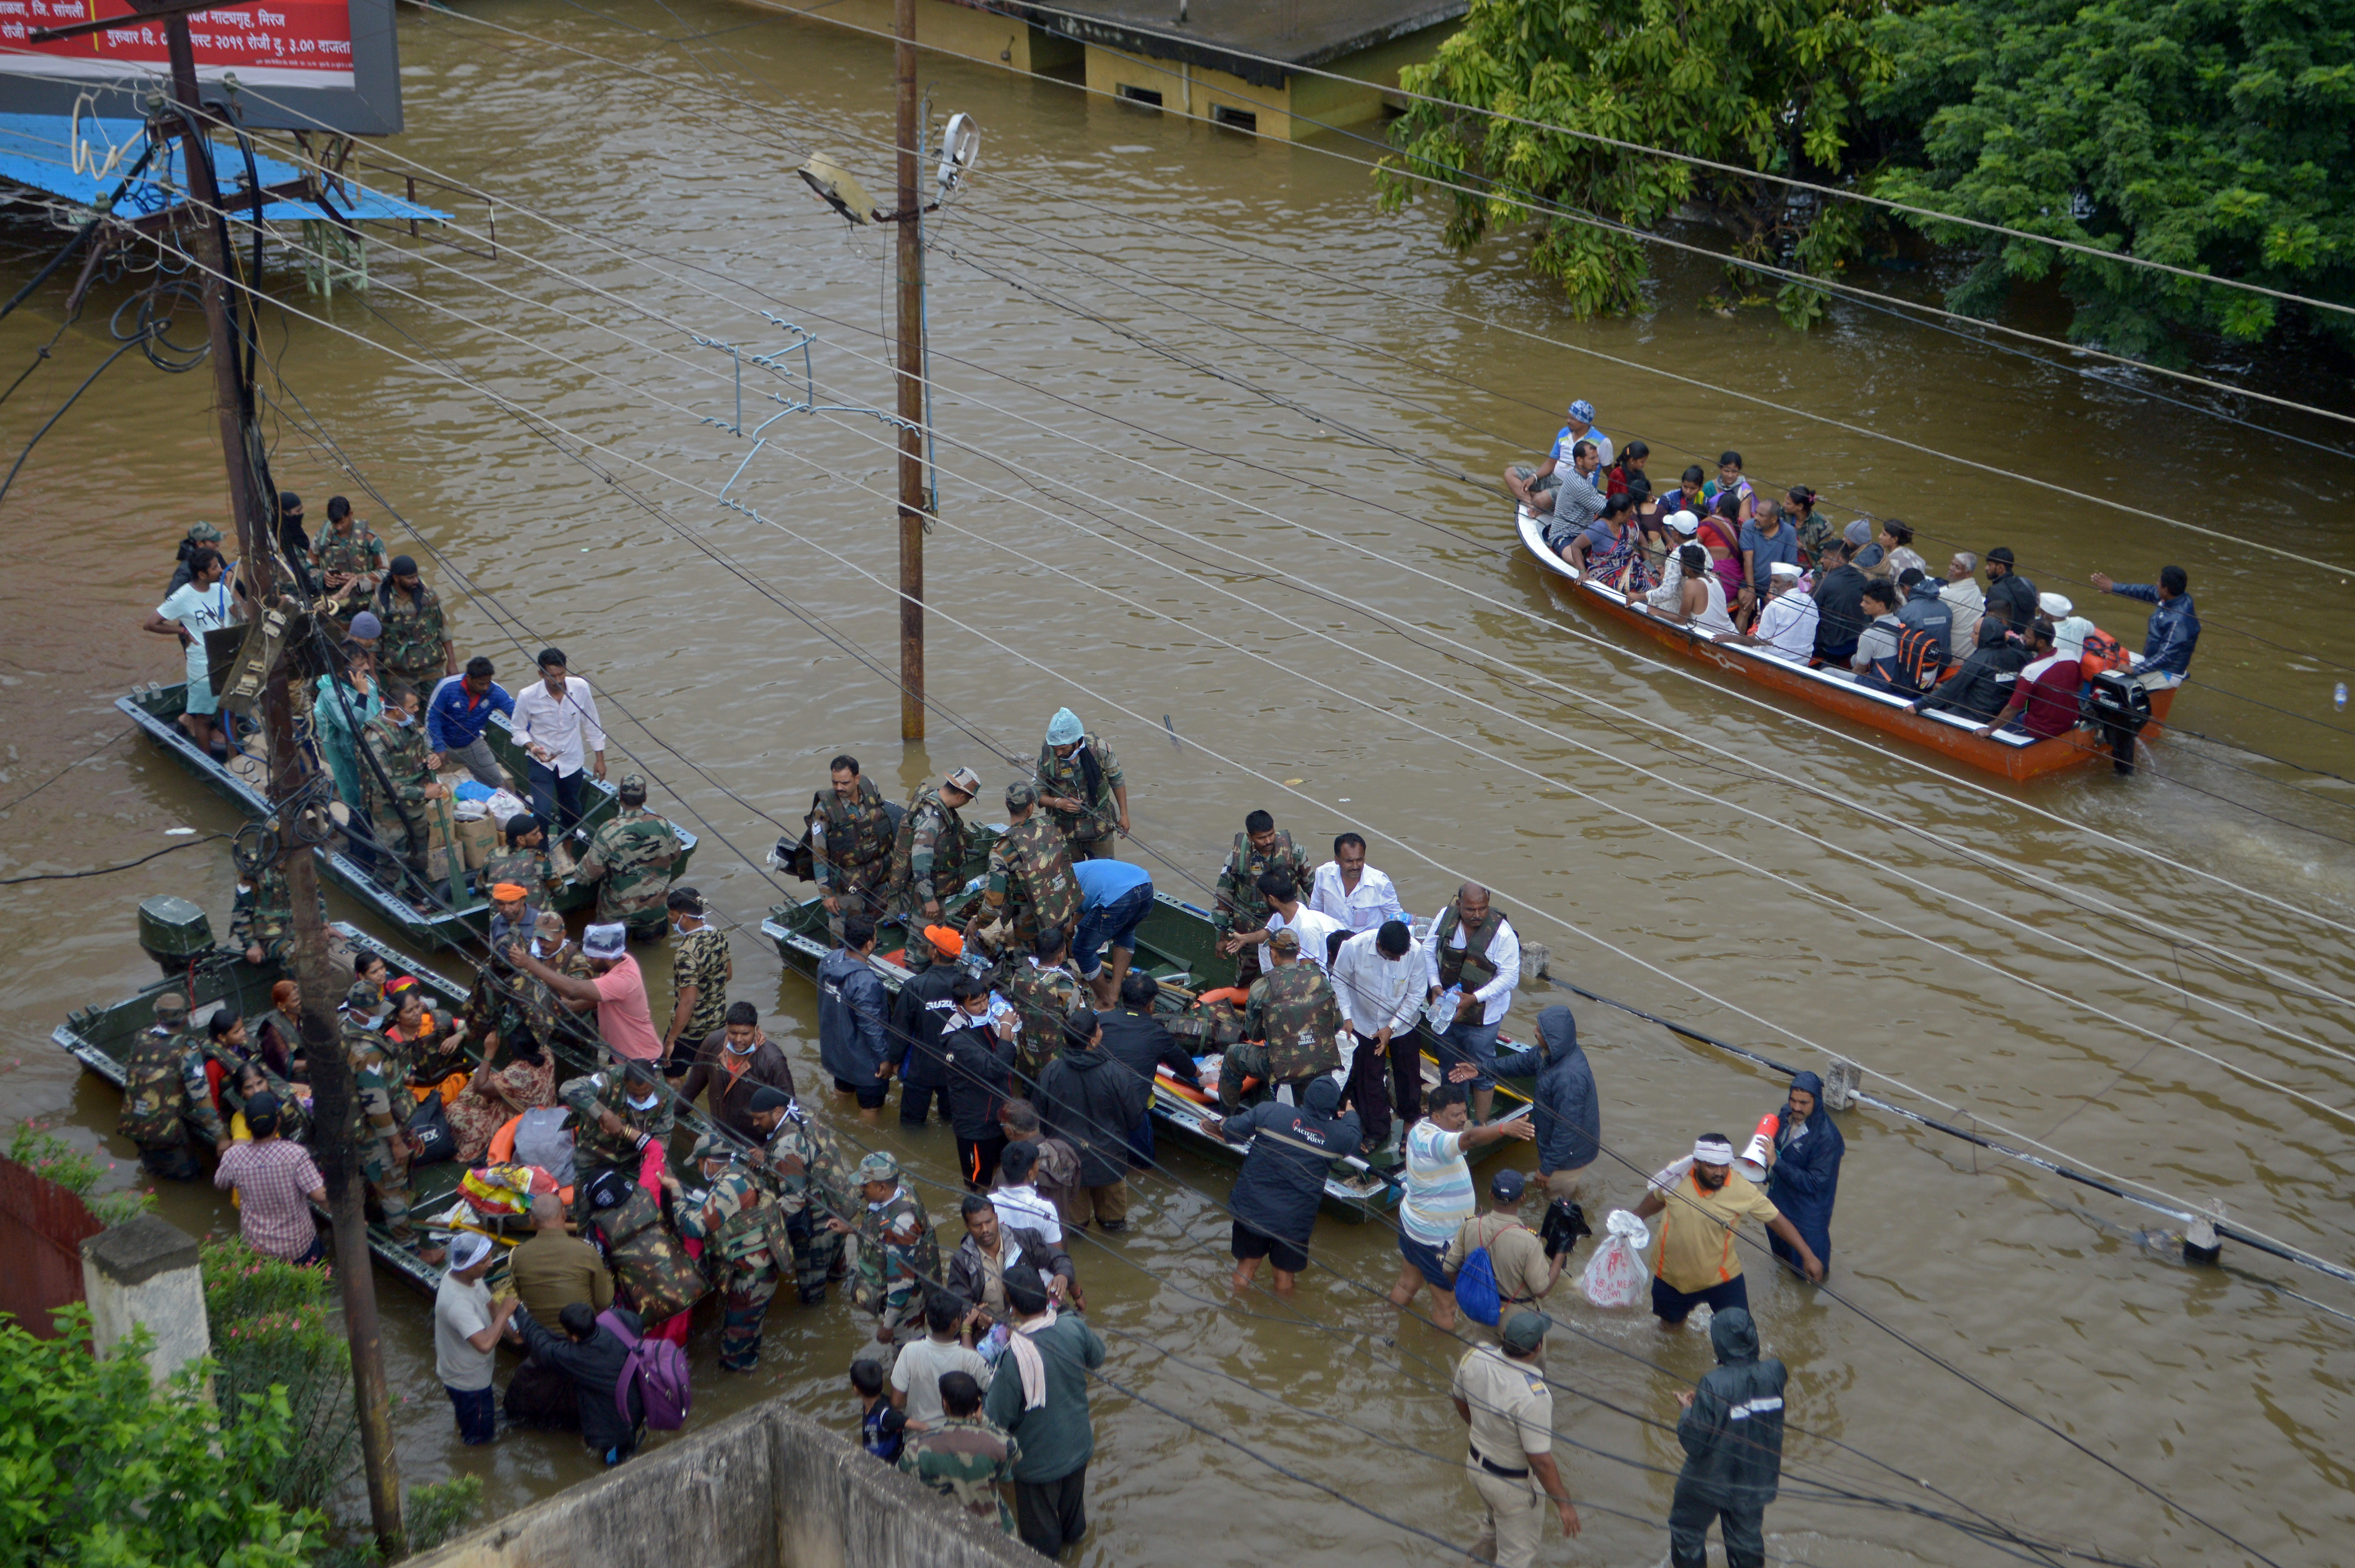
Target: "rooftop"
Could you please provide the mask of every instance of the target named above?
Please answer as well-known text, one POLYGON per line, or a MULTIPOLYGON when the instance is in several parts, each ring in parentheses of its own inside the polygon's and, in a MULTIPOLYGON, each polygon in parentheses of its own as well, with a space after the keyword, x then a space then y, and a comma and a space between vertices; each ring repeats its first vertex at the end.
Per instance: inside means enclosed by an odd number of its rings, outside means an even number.
MULTIPOLYGON (((113 207, 117 216, 136 222, 155 217, 182 202, 178 167, 183 144, 175 136, 165 155, 140 166, 146 145, 146 126, 142 121, 0 112, 0 180, 27 186, 89 208, 102 207, 135 167, 141 170, 113 207)), ((330 215, 314 202, 302 197, 304 170, 256 150, 254 161, 264 197, 261 217, 271 223, 326 219, 330 215)), ((342 217, 356 221, 446 220, 448 214, 345 182, 330 198, 342 217)), ((218 186, 233 219, 246 218, 247 167, 242 152, 232 143, 213 142, 211 147, 218 186)))
POLYGON ((1465 16, 1469 0, 1186 0, 1187 20, 1179 24, 1178 0, 960 0, 977 7, 1021 17, 1036 26, 1087 43, 1158 59, 1189 63, 1226 71, 1259 85, 1282 86, 1287 73, 1280 67, 1263 64, 1244 56, 1265 56, 1295 67, 1322 67, 1387 41, 1465 16))

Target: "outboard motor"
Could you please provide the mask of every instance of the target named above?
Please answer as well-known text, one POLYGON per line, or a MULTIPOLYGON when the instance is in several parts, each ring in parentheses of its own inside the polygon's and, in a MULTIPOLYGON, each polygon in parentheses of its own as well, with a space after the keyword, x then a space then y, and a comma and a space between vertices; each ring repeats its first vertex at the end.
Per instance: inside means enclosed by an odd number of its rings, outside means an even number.
POLYGON ((2152 719, 2149 693, 2134 675, 2119 670, 2106 670, 2095 675, 2083 704, 2085 717, 2098 726, 2109 748, 2116 774, 2128 776, 2135 772, 2134 751, 2137 736, 2152 719))
POLYGON ((157 895, 144 900, 138 908, 138 939, 143 951, 157 962, 165 976, 176 977, 186 975, 193 964, 215 953, 215 944, 205 910, 189 901, 168 895, 157 895))

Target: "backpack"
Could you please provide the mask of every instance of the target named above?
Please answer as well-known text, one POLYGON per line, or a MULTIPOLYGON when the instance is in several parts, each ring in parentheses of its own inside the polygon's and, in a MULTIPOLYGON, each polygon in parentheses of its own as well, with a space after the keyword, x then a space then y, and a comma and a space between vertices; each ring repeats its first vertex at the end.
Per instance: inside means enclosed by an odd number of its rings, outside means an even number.
POLYGON ((1502 1302, 1489 1250, 1485 1245, 1471 1250, 1456 1277, 1455 1291, 1455 1303, 1474 1320, 1488 1327, 1496 1327, 1500 1320, 1502 1302))
POLYGON ((1928 631, 1918 627, 1905 627, 1897 634, 1895 650, 1890 660, 1892 683, 1919 694, 1930 691, 1945 669, 1938 639, 1928 631))
POLYGON ((600 1314, 596 1321, 621 1339, 630 1351, 613 1389, 616 1407, 623 1419, 634 1426, 638 1424, 632 1411, 634 1392, 645 1424, 657 1430, 675 1431, 682 1427, 693 1403, 688 1363, 683 1349, 669 1339, 634 1335, 611 1310, 600 1314))

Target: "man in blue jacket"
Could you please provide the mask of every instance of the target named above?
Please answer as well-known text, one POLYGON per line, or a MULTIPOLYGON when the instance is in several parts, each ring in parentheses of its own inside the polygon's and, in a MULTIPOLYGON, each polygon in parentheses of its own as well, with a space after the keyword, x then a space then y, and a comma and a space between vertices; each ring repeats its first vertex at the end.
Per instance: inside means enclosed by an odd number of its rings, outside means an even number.
POLYGON ((2163 567, 2158 585, 2117 583, 2098 571, 2089 579, 2099 591, 2157 605, 2147 623, 2142 673, 2150 686, 2179 686, 2183 682, 2201 629, 2188 586, 2188 574, 2178 565, 2163 567))
POLYGON ((1706 1568, 1706 1531, 1713 1517, 1721 1526, 1728 1568, 1762 1568, 1764 1559, 1763 1512, 1777 1493, 1784 1428, 1784 1396, 1788 1371, 1779 1360, 1759 1360, 1755 1325, 1746 1308, 1731 1307, 1712 1315, 1710 1336, 1719 1365, 1702 1377, 1696 1389, 1677 1394, 1682 1409, 1676 1433, 1687 1457, 1675 1487, 1668 1518, 1671 1568, 1706 1568))
POLYGON ((494 681, 495 667, 486 656, 471 657, 461 675, 445 676, 432 688, 426 716, 429 748, 465 765, 477 782, 493 790, 510 783, 483 735, 494 711, 513 716, 514 698, 494 681))
POLYGON ((877 939, 873 922, 855 915, 843 922, 843 944, 821 962, 816 976, 820 996, 820 1052, 822 1067, 832 1075, 837 1091, 856 1096, 861 1120, 877 1122, 900 1052, 890 1046, 886 1023, 887 997, 881 980, 868 961, 877 939))
MULTIPOLYGON (((1806 1242, 1828 1272, 1831 1252, 1828 1227, 1834 1208, 1845 1139, 1821 1103, 1822 1079, 1810 1071, 1795 1074, 1774 1138, 1774 1155, 1766 1187, 1767 1196, 1806 1242)), ((1795 1270, 1804 1273, 1797 1253, 1780 1237, 1769 1233, 1773 1252, 1795 1270)))
POLYGON ((1549 1199, 1584 1202, 1584 1173, 1598 1156, 1600 1134, 1599 1099, 1592 1071, 1579 1040, 1572 1009, 1557 1003, 1541 1010, 1537 1020, 1540 1065, 1532 1086, 1539 1168, 1549 1199))

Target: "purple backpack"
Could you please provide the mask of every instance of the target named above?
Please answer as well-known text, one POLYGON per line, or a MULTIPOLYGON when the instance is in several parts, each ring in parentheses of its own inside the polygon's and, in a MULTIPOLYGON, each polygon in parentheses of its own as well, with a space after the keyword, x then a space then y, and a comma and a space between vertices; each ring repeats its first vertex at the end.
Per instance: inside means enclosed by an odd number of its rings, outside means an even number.
POLYGON ((657 1430, 677 1430, 683 1426, 692 1403, 689 1365, 682 1348, 666 1339, 646 1338, 634 1333, 611 1310, 598 1315, 597 1322, 622 1340, 630 1352, 615 1386, 615 1403, 624 1421, 635 1424, 630 1394, 634 1385, 645 1424, 657 1430))

